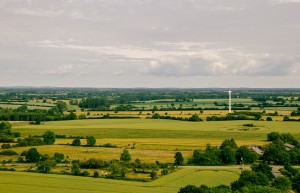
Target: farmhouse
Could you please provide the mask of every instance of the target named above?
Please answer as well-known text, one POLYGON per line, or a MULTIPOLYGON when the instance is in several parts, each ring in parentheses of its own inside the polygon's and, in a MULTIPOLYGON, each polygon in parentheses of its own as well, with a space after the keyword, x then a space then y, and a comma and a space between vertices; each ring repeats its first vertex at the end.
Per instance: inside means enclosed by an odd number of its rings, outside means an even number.
POLYGON ((248 149, 253 152, 260 156, 263 156, 263 152, 258 146, 254 144, 255 145, 251 145, 247 146, 248 149))
POLYGON ((287 143, 284 144, 286 150, 288 151, 295 148, 295 146, 287 143))

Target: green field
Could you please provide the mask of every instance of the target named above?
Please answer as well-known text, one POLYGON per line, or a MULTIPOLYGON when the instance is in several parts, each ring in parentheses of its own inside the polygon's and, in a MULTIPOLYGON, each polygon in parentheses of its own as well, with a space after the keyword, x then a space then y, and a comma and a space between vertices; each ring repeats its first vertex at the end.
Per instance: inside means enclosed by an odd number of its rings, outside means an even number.
MULTIPOLYGON (((271 122, 261 121, 235 121, 213 122, 193 122, 166 120, 140 119, 117 119, 105 120, 84 120, 66 121, 46 122, 41 125, 30 125, 25 122, 19 122, 13 123, 13 131, 20 131, 23 137, 30 135, 41 135, 48 130, 54 131, 57 134, 63 134, 69 136, 95 136, 97 139, 97 145, 101 145, 109 143, 119 146, 116 148, 86 147, 76 147, 68 145, 72 143, 72 139, 57 139, 55 145, 49 146, 40 146, 36 147, 41 153, 52 155, 56 152, 63 153, 71 159, 85 159, 94 158, 106 160, 118 159, 123 149, 128 147, 133 159, 138 158, 145 162, 154 162, 157 160, 163 162, 173 162, 173 157, 176 151, 182 151, 186 161, 192 154, 193 150, 198 149, 204 149, 208 143, 214 146, 219 146, 224 139, 229 139, 234 138, 239 146, 252 144, 263 145, 268 143, 266 140, 267 134, 273 131, 277 131, 281 133, 288 132, 292 133, 296 138, 300 139, 300 122, 289 122, 275 121, 271 122), (246 123, 251 123, 255 125, 254 127, 246 127, 242 125, 246 123), (130 149, 133 145, 135 149, 130 149)), ((19 153, 29 148, 27 147, 12 148, 19 153)), ((84 138, 81 141, 83 145, 87 142, 84 138)), ((13 160, 19 158, 14 155, 13 160)))
POLYGON ((0 172, 0 192, 19 193, 19 192, 26 193, 51 193, 55 192, 66 193, 88 193, 86 192, 97 193, 101 192, 110 193, 177 193, 180 188, 189 184, 193 184, 199 186, 201 183, 209 186, 216 186, 222 184, 228 185, 233 181, 237 179, 240 171, 237 169, 222 169, 218 170, 202 169, 181 169, 181 170, 158 179, 152 182, 134 182, 117 180, 113 180, 98 178, 98 179, 87 177, 66 176, 62 175, 41 174, 17 172, 0 172))
POLYGON ((265 140, 267 134, 273 131, 284 132, 289 132, 296 136, 300 140, 300 122, 283 122, 275 121, 271 122, 261 121, 233 121, 199 122, 190 122, 182 121, 164 120, 142 119, 112 119, 110 120, 84 120, 66 121, 46 122, 41 125, 30 125, 24 122, 13 124, 13 131, 17 131, 21 132, 22 136, 35 135, 42 135, 45 131, 50 130, 54 131, 57 134, 61 134, 77 136, 83 136, 92 135, 99 139, 105 139, 109 138, 120 139, 145 139, 149 138, 174 139, 181 139, 214 140, 218 140, 222 141, 226 138, 233 138, 238 141, 242 142, 253 141, 261 142, 265 140), (255 125, 255 127, 243 127, 244 123, 251 123, 255 125))

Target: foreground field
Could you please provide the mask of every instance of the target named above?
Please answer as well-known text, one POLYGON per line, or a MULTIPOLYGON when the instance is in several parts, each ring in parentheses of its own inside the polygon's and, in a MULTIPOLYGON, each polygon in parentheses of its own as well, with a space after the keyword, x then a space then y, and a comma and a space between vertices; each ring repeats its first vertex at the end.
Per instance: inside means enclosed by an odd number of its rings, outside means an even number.
POLYGON ((98 192, 115 193, 177 193, 180 187, 192 184, 199 186, 201 183, 210 186, 216 186, 222 184, 228 185, 233 181, 237 179, 240 171, 236 169, 221 169, 217 170, 205 169, 182 169, 174 173, 168 175, 155 181, 147 183, 105 179, 99 178, 97 179, 93 178, 57 175, 14 172, 0 172, 0 176, 1 192, 18 193, 20 192, 25 193, 51 193, 55 192, 66 193, 88 193, 86 192, 94 193, 98 192))

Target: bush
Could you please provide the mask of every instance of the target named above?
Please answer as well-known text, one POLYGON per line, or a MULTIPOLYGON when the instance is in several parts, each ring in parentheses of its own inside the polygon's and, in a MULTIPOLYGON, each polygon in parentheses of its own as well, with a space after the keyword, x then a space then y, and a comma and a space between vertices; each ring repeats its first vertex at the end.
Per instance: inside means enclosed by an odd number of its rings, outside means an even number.
POLYGON ((266 121, 273 121, 272 117, 268 117, 267 116, 266 121))
POLYGON ((81 142, 79 138, 77 138, 73 140, 72 145, 73 146, 80 146, 81 144, 81 142))
POLYGON ((1 148, 4 149, 9 149, 13 147, 8 143, 9 144, 2 144, 1 148))
POLYGON ((5 155, 9 156, 13 155, 17 155, 19 154, 12 150, 5 150, 1 152, 0 151, 0 155, 5 155))
POLYGON ((94 171, 93 177, 98 178, 99 176, 99 172, 98 171, 94 171))

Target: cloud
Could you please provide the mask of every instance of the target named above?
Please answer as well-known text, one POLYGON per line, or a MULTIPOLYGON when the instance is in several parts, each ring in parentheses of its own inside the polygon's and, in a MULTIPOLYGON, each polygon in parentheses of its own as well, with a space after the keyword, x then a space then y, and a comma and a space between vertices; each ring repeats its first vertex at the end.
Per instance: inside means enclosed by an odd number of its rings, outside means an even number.
POLYGON ((277 4, 281 4, 294 3, 300 3, 300 0, 271 0, 271 1, 276 3, 277 4))
POLYGON ((41 72, 41 74, 50 75, 64 75, 72 72, 73 68, 73 65, 69 64, 64 65, 60 66, 55 69, 50 69, 43 72, 41 72))
POLYGON ((151 61, 144 67, 139 70, 143 74, 158 76, 230 76, 279 76, 300 75, 300 64, 296 58, 290 59, 269 57, 263 56, 246 56, 242 57, 239 55, 225 55, 210 54, 206 55, 176 56, 165 56, 151 61))

